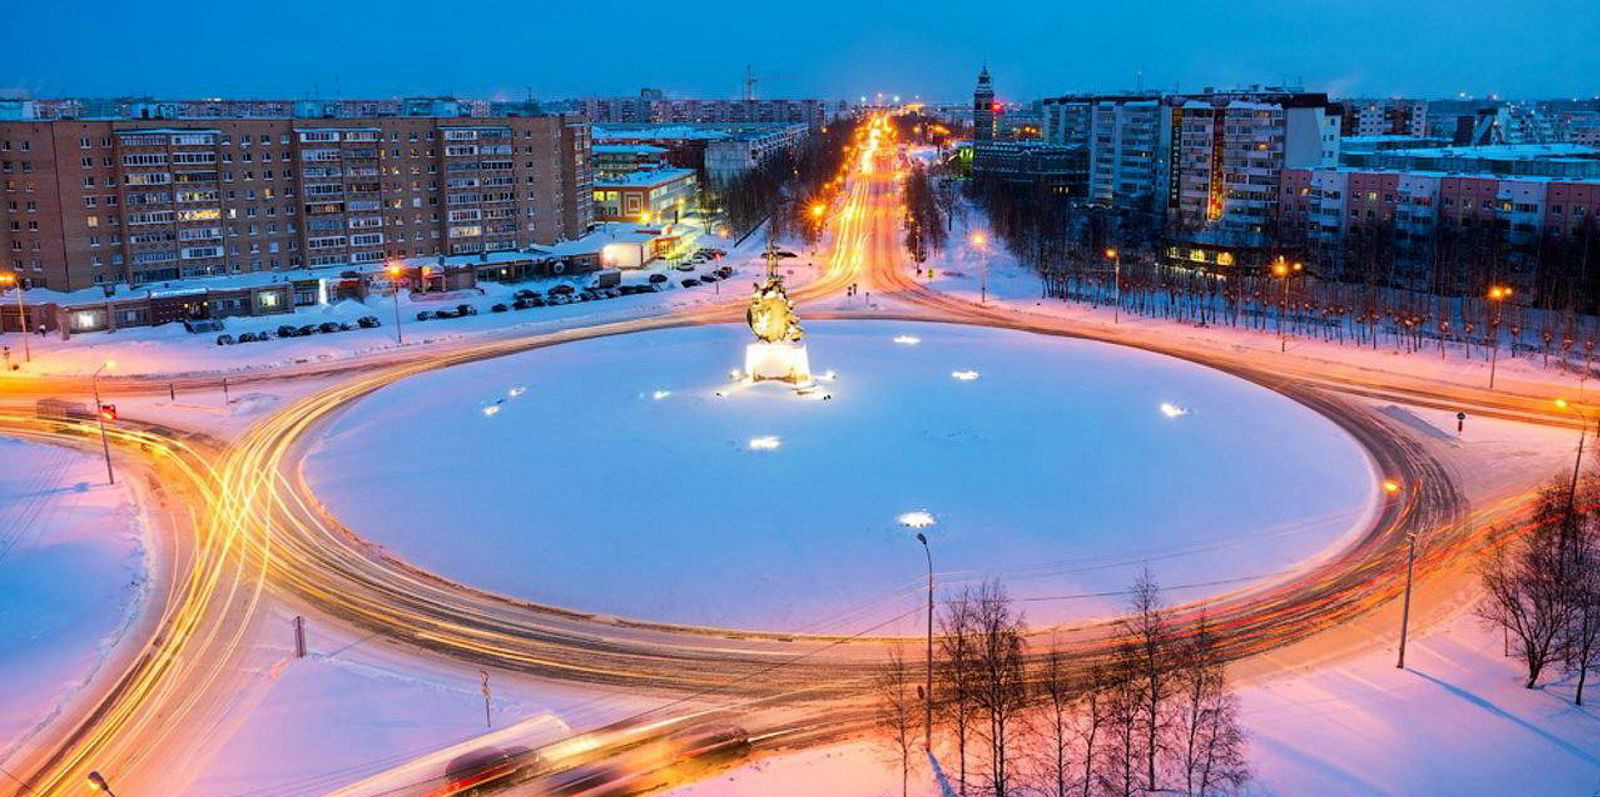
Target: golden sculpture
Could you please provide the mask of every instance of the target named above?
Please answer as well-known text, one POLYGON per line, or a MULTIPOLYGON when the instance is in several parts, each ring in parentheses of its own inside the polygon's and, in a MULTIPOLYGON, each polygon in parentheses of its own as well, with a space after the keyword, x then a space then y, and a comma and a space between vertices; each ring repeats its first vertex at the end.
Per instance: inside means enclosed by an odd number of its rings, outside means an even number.
POLYGON ((788 342, 798 342, 804 338, 804 331, 799 325, 793 302, 788 298, 780 277, 771 274, 764 284, 756 284, 747 312, 747 323, 757 339, 767 343, 788 342))

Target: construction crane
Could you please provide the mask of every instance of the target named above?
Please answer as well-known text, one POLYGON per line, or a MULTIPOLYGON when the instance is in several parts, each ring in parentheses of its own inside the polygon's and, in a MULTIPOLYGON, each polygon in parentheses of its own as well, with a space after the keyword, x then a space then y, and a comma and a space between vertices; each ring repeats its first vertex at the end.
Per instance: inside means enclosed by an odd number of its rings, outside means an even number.
POLYGON ((747 101, 755 99, 757 84, 762 81, 778 81, 788 79, 787 75, 772 75, 758 76, 754 73, 753 66, 747 64, 743 80, 743 99, 747 101))

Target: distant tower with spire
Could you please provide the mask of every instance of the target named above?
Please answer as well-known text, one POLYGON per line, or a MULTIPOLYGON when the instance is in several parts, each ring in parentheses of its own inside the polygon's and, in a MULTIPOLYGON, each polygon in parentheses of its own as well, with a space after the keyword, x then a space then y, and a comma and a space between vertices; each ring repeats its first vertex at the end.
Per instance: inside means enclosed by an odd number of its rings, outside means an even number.
POLYGON ((993 142, 995 130, 994 107, 994 94, 990 76, 985 63, 979 75, 974 95, 973 117, 975 126, 974 145, 975 150, 993 142))

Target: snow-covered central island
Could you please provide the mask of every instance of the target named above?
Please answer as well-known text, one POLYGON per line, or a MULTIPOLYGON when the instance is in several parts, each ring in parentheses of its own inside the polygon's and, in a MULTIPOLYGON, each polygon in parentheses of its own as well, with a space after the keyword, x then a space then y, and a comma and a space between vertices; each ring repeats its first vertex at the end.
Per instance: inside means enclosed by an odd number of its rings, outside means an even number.
POLYGON ((1279 576, 1368 525, 1377 502, 1376 479, 1365 451, 1331 421, 1273 391, 1192 363, 1111 345, 1004 330, 923 323, 837 321, 809 323, 811 364, 832 400, 808 399, 779 384, 734 385, 748 333, 742 326, 699 326, 595 339, 432 372, 381 390, 343 411, 311 448, 304 471, 323 502, 351 528, 414 563, 459 581, 537 601, 610 614, 679 623, 833 633, 856 632, 902 616, 879 630, 914 632, 927 574, 916 531, 927 533, 941 589, 1000 577, 1036 625, 1111 612, 1137 568, 1148 562, 1176 601, 1197 598, 1279 576))

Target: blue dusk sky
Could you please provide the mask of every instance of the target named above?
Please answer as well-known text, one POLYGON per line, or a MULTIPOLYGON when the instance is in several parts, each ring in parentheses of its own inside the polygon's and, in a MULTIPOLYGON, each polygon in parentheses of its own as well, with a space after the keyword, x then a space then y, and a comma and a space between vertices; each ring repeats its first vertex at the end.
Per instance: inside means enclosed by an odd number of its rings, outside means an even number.
POLYGON ((757 95, 837 98, 882 92, 950 101, 967 95, 978 67, 987 61, 1001 99, 1018 100, 1077 91, 1120 90, 1136 85, 1182 90, 1289 81, 1347 96, 1592 96, 1600 94, 1600 5, 1596 0, 1524 0, 1507 4, 1436 0, 1109 2, 1022 0, 998 3, 886 3, 857 0, 805 0, 801 2, 547 2, 227 2, 38 0, 12 3, 0 42, 0 88, 21 88, 37 96, 118 95, 277 97, 374 97, 451 93, 466 96, 561 98, 591 94, 632 94, 645 85, 680 96, 737 97, 747 64, 762 78, 757 95))

